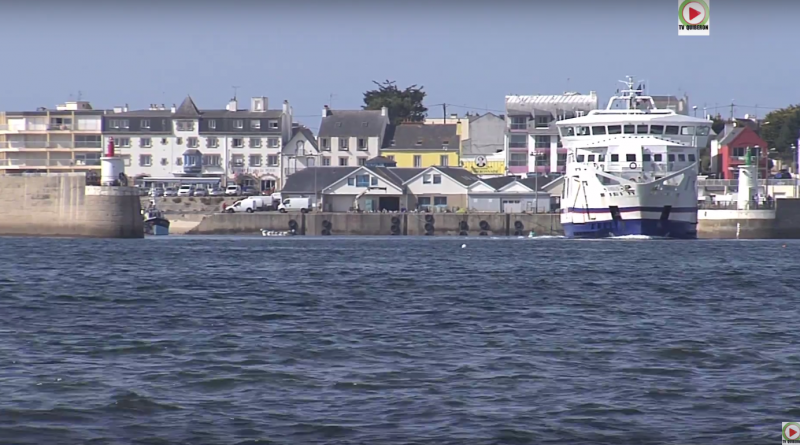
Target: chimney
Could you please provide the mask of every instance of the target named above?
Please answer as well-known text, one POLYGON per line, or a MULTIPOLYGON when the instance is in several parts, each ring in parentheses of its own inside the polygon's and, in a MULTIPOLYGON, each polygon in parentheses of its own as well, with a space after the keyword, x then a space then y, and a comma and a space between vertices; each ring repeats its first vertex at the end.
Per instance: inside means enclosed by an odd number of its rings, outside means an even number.
POLYGON ((382 107, 381 110, 381 116, 388 116, 388 108, 386 107, 382 107))
POLYGON ((126 103, 123 108, 123 112, 128 112, 128 104, 126 103))
POLYGON ((268 105, 268 97, 252 97, 251 100, 251 107, 250 111, 255 112, 263 112, 267 111, 268 105))
POLYGON ((162 103, 160 107, 160 110, 166 110, 165 104, 162 103))
POLYGON ((289 108, 289 104, 288 100, 284 100, 283 103, 282 109, 284 114, 289 114, 290 112, 289 108))
POLYGON ((236 98, 234 98, 230 100, 226 108, 227 111, 232 111, 234 112, 238 110, 238 104, 236 98))
POLYGON ((450 115, 450 118, 453 119, 457 119, 458 117, 459 116, 455 113, 454 113, 450 115))
POLYGON ((596 91, 590 91, 589 95, 592 97, 596 97, 597 93, 596 95, 596 91))
POLYGON ((325 105, 322 111, 322 117, 328 117, 330 114, 330 110, 328 105, 325 105))
POLYGON ((177 109, 175 104, 173 104, 171 108, 171 113, 176 113, 176 109, 177 109))

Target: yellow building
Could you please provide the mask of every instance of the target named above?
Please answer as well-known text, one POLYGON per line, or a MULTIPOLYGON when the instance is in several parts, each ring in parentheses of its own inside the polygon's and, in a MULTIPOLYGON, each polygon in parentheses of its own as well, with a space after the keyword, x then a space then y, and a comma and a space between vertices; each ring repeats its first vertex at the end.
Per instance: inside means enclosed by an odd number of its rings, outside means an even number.
POLYGON ((395 161, 398 167, 412 168, 426 168, 434 166, 444 166, 459 167, 460 143, 459 126, 454 124, 434 124, 430 125, 414 123, 397 125, 387 139, 387 143, 381 151, 381 155, 395 161))

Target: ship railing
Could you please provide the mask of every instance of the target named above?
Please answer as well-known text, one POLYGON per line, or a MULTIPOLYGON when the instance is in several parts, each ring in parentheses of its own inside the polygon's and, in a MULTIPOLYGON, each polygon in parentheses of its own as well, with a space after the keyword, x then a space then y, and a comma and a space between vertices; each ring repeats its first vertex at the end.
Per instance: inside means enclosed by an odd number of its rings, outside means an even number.
MULTIPOLYGON (((739 210, 739 206, 736 201, 716 202, 698 201, 698 209, 705 210, 739 210)), ((765 201, 751 201, 745 204, 745 210, 770 210, 775 208, 775 201, 771 200, 765 201)))
MULTIPOLYGON (((698 179, 697 183, 699 187, 707 186, 724 187, 735 187, 739 185, 738 180, 705 179, 698 179)), ((800 185, 800 179, 793 178, 791 179, 758 179, 758 185, 781 186, 795 186, 800 185)))

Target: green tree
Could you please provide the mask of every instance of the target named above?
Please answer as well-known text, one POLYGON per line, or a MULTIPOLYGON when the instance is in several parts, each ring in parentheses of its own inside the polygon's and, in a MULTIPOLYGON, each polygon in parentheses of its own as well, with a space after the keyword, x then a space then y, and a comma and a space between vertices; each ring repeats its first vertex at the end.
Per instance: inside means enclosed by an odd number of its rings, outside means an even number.
POLYGON ((770 112, 765 116, 764 123, 761 128, 761 136, 767 143, 770 148, 775 148, 782 159, 787 160, 791 159, 793 155, 791 148, 792 144, 796 144, 798 136, 800 133, 800 105, 793 105, 788 107, 770 112))
POLYGON ((423 90, 423 86, 412 85, 402 90, 397 87, 395 82, 387 80, 382 83, 372 82, 379 88, 364 92, 364 104, 363 109, 368 110, 379 110, 383 107, 387 108, 390 121, 394 124, 398 124, 404 121, 423 122, 426 116, 427 108, 422 104, 427 94, 423 90))
POLYGON ((715 134, 720 134, 723 130, 725 126, 726 122, 718 113, 716 116, 712 118, 712 130, 713 130, 715 134))

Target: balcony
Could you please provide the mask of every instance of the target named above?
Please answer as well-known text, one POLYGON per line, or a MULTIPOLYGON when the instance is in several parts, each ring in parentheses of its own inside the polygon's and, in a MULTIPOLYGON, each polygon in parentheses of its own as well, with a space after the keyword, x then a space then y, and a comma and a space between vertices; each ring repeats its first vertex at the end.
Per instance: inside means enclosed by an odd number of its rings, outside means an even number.
POLYGON ((60 124, 52 123, 47 125, 47 130, 50 131, 73 131, 74 129, 74 125, 70 123, 71 124, 60 124))
POLYGON ((0 159, 0 168, 13 169, 20 169, 35 168, 39 169, 48 168, 99 168, 100 164, 100 160, 76 160, 74 161, 70 159, 49 160, 43 159, 0 159))
POLYGON ((0 141, 0 150, 54 150, 58 149, 71 150, 94 150, 102 148, 102 142, 81 142, 77 143, 67 142, 27 141, 0 141))

